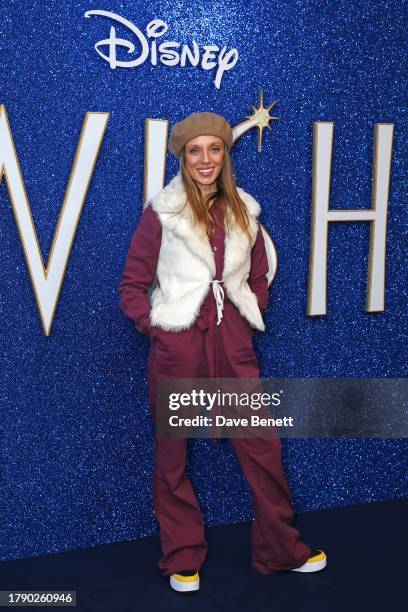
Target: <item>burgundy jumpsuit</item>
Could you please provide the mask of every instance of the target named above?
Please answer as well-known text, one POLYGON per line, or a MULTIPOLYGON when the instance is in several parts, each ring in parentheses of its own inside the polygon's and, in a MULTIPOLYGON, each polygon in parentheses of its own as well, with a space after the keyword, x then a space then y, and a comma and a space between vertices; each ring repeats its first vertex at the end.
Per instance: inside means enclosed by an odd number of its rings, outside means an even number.
MULTIPOLYGON (((120 307, 127 316, 134 320, 138 331, 151 337, 148 366, 149 403, 153 420, 156 412, 156 381, 158 377, 192 378, 221 377, 259 378, 259 364, 253 349, 252 339, 254 331, 224 291, 222 319, 218 326, 216 299, 211 286, 195 322, 188 330, 174 332, 151 326, 149 320, 150 303, 147 293, 155 278, 161 242, 161 224, 150 204, 144 211, 137 229, 132 239, 122 278, 118 287, 121 294, 120 307)), ((301 540, 299 531, 290 525, 293 519, 292 501, 281 461, 281 442, 278 436, 262 438, 230 438, 251 491, 254 511, 254 521, 251 528, 252 567, 258 572, 266 574, 298 567, 304 563, 311 554, 311 548, 301 540)), ((187 438, 156 438, 153 471, 153 499, 155 514, 159 523, 162 554, 158 566, 164 576, 178 571, 199 569, 205 560, 208 548, 201 509, 186 471, 187 438)), ((266 276, 268 264, 262 231, 260 227, 251 254, 251 269, 248 281, 250 288, 256 294, 261 313, 265 310, 268 300, 268 285, 266 276)), ((222 280, 225 232, 222 221, 222 214, 216 200, 211 209, 221 226, 214 224, 215 234, 210 240, 216 263, 216 279, 222 280)))

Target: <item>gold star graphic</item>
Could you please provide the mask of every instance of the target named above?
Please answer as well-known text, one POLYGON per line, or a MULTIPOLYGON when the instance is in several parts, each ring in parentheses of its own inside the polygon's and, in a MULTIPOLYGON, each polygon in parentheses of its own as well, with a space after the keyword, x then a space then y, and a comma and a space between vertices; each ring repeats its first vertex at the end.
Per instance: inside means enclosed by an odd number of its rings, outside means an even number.
POLYGON ((281 118, 277 116, 273 116, 269 114, 270 109, 275 105, 277 101, 274 101, 265 108, 263 104, 263 90, 260 91, 259 108, 252 106, 253 114, 245 117, 249 121, 245 121, 234 127, 234 132, 235 140, 244 133, 253 127, 257 126, 259 131, 258 134, 258 152, 262 152, 262 139, 263 129, 266 127, 272 129, 269 123, 271 120, 275 120, 281 118))

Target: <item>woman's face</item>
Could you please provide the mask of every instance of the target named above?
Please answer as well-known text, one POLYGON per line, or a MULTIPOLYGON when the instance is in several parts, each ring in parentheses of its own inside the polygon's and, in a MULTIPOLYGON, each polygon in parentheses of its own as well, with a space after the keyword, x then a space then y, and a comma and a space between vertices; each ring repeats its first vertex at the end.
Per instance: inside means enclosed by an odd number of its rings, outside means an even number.
POLYGON ((221 138, 211 135, 200 135, 188 141, 185 146, 186 167, 192 179, 196 181, 203 193, 207 193, 215 191, 216 180, 222 170, 224 155, 224 142, 221 138))

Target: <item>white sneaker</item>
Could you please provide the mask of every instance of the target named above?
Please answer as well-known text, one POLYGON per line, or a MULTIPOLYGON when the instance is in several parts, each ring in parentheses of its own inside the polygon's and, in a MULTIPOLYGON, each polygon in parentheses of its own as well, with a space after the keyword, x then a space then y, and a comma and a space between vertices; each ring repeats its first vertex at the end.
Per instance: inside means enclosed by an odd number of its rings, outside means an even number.
POLYGON ((188 592, 195 591, 199 590, 200 583, 198 571, 194 572, 188 571, 183 571, 181 572, 172 574, 170 577, 170 586, 175 590, 181 592, 188 592))
POLYGON ((322 570, 327 564, 327 557, 324 551, 317 549, 313 549, 312 554, 307 560, 304 564, 297 568, 294 568, 288 571, 307 572, 314 572, 322 570))

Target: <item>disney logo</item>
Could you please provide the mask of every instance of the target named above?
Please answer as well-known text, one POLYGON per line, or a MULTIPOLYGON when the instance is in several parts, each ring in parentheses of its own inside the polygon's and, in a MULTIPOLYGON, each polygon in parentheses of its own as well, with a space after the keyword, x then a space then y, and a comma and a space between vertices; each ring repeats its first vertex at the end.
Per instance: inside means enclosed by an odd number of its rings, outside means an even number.
POLYGON ((98 54, 109 63, 110 68, 134 68, 145 62, 150 57, 151 65, 157 65, 158 61, 167 66, 185 66, 187 61, 193 66, 200 65, 203 70, 210 70, 217 68, 214 83, 219 90, 224 73, 234 67, 238 60, 238 51, 234 48, 227 50, 226 45, 221 48, 216 45, 203 45, 201 50, 196 41, 192 40, 192 50, 188 45, 173 41, 161 42, 158 46, 156 41, 168 31, 168 26, 162 19, 155 19, 149 22, 146 28, 146 36, 141 30, 128 20, 112 12, 101 10, 90 10, 85 12, 84 16, 88 18, 93 15, 103 16, 111 19, 125 26, 137 39, 140 45, 140 51, 137 57, 128 61, 117 60, 117 48, 126 48, 128 54, 134 54, 136 46, 132 41, 117 37, 115 26, 111 25, 109 37, 96 43, 94 47, 98 54), (107 54, 103 53, 100 49, 107 46, 107 54))

